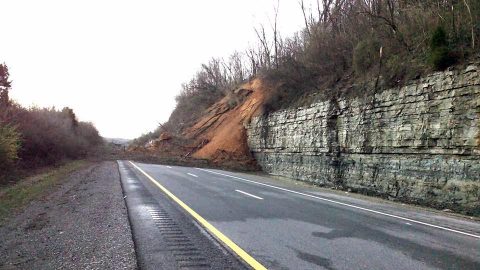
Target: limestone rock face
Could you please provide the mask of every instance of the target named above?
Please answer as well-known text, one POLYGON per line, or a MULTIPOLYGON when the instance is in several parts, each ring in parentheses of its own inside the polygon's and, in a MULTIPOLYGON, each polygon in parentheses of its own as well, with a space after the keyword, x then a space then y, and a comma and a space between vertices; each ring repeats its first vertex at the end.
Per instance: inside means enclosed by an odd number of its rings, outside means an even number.
POLYGON ((399 88, 393 88, 370 96, 339 99, 315 103, 309 106, 275 112, 265 116, 254 118, 247 127, 249 147, 264 170, 270 173, 290 177, 323 185, 350 189, 365 193, 374 194, 405 201, 411 201, 436 207, 449 208, 480 216, 480 68, 478 64, 471 64, 465 70, 438 72, 399 88))

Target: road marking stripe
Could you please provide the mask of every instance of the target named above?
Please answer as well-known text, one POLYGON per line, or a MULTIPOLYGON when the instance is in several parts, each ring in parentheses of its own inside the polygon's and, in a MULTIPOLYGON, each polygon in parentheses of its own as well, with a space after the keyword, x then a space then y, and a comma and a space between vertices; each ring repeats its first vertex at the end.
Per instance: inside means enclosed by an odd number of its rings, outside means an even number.
POLYGON ((480 239, 480 235, 475 234, 457 230, 432 224, 395 215, 386 213, 379 211, 366 208, 337 201, 316 196, 301 192, 291 190, 271 185, 250 180, 239 177, 234 176, 221 173, 205 169, 198 168, 196 169, 200 170, 232 178, 252 183, 284 191, 316 199, 324 201, 357 209, 381 215, 399 219, 431 227, 447 231, 464 235, 480 239))
POLYGON ((160 189, 174 201, 178 204, 194 218, 205 228, 227 246, 240 257, 249 265, 254 269, 258 269, 265 270, 267 269, 226 236, 212 225, 206 220, 187 205, 168 190, 160 184, 152 177, 136 165, 133 162, 129 161, 133 166, 143 174, 154 184, 160 189))
POLYGON ((171 169, 173 167, 169 166, 166 166, 166 167, 171 169))
POLYGON ((199 177, 197 175, 190 173, 186 173, 189 175, 195 177, 199 177))
POLYGON ((261 200, 263 200, 263 198, 259 197, 243 191, 239 190, 235 190, 235 191, 251 197, 261 200))

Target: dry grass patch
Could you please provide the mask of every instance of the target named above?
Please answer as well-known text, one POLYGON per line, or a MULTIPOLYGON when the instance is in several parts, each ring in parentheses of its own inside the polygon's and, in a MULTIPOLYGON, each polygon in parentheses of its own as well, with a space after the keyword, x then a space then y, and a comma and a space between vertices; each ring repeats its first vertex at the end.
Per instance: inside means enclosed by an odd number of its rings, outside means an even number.
POLYGON ((15 185, 0 189, 0 225, 15 212, 22 210, 28 203, 49 193, 54 189, 56 185, 60 184, 62 179, 69 174, 90 164, 88 161, 82 160, 76 160, 78 161, 73 161, 57 168, 53 168, 47 172, 18 181, 15 185))

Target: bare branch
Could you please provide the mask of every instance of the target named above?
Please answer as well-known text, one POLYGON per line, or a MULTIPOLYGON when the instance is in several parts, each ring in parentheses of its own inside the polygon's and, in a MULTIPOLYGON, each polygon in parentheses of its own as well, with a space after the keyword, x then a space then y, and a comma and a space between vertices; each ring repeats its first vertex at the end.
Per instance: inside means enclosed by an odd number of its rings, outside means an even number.
POLYGON ((311 35, 310 31, 307 17, 305 9, 304 2, 305 1, 301 0, 300 1, 299 3, 302 10, 303 15, 304 19, 305 26, 305 30, 308 36, 310 37, 311 35))

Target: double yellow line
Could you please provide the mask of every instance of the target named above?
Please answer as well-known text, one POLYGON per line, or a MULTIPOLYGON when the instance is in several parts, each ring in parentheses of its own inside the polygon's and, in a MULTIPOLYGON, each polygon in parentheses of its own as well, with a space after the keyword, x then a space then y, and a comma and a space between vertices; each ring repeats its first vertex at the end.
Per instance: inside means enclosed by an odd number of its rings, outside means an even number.
POLYGON ((174 201, 179 205, 201 224, 207 230, 216 237, 227 246, 235 253, 240 257, 249 265, 254 269, 267 269, 241 248, 230 239, 217 229, 201 216, 192 209, 186 204, 177 197, 144 171, 132 162, 130 161, 128 162, 131 164, 144 175, 154 184, 174 201))

